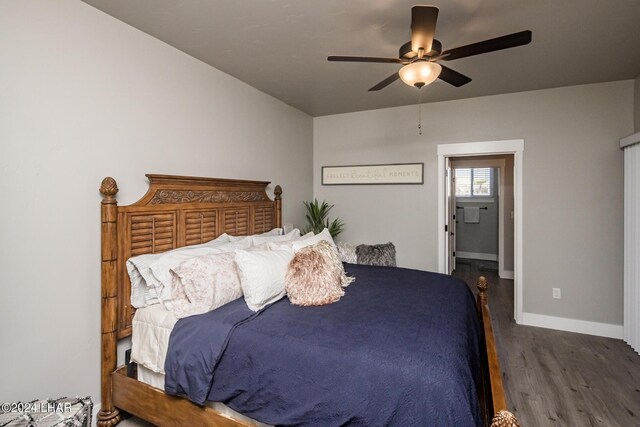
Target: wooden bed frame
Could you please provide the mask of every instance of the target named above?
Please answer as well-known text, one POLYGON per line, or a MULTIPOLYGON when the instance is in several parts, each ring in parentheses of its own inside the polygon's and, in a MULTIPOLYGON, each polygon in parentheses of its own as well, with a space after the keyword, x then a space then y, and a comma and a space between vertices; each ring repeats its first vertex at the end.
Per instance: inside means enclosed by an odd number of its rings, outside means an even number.
MULTIPOLYGON (((222 234, 245 235, 260 233, 282 226, 281 207, 282 190, 279 185, 274 188, 275 200, 271 200, 266 193, 267 182, 164 175, 147 175, 150 184, 148 191, 139 201, 127 206, 118 206, 115 196, 118 191, 116 181, 109 176, 103 180, 100 189, 103 198, 101 203, 102 269, 101 309, 102 313, 101 408, 97 416, 99 427, 115 426, 121 419, 122 410, 160 426, 192 425, 213 426, 250 426, 246 422, 230 418, 209 407, 201 407, 184 398, 167 395, 163 391, 129 377, 125 366, 117 368, 117 341, 131 335, 131 322, 134 312, 130 304, 130 284, 124 261, 132 256, 161 252, 179 247, 206 242, 222 234)), ((481 276, 478 281, 478 316, 484 327, 482 362, 482 378, 479 397, 486 426, 501 427, 518 426, 517 420, 507 409, 502 380, 487 299, 487 281, 481 276)))

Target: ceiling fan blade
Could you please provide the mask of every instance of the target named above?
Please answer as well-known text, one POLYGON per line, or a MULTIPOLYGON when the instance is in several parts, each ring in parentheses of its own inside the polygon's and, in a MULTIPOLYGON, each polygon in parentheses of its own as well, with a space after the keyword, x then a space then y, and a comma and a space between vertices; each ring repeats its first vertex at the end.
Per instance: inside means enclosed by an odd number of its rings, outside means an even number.
POLYGON ((396 72, 369 89, 368 91, 376 91, 380 90, 384 88, 395 81, 400 78, 400 76, 398 72, 396 72))
POLYGON ((472 81, 472 79, 464 75, 445 66, 440 64, 442 68, 441 72, 438 78, 456 87, 462 86, 472 81))
POLYGON ((439 8, 432 6, 413 6, 411 10, 412 17, 411 24, 412 37, 411 38, 411 47, 413 52, 418 53, 421 48, 426 53, 431 52, 439 8))
POLYGON ((532 39, 532 33, 529 29, 521 32, 511 34, 479 42, 459 47, 445 51, 441 53, 441 59, 447 61, 471 56, 490 52, 519 46, 529 44, 532 39))
POLYGON ((328 61, 353 62, 383 63, 393 63, 402 64, 405 62, 396 58, 389 58, 367 57, 340 56, 328 56, 328 61))

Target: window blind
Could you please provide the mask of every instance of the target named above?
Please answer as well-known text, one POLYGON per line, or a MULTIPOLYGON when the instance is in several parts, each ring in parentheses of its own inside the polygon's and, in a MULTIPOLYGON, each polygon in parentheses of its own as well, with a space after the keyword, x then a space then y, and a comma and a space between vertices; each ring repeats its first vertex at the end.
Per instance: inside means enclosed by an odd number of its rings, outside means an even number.
POLYGON ((487 197, 492 196, 491 192, 492 186, 492 172, 491 168, 460 168, 455 170, 455 181, 456 197, 487 197))

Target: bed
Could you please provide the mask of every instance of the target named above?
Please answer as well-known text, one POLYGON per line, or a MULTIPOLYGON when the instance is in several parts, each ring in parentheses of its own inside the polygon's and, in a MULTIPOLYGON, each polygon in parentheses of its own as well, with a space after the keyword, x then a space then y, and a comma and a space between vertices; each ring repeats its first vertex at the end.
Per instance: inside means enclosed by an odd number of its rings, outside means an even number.
POLYGON ((347 265, 345 269, 357 278, 341 304, 298 309, 282 299, 254 317, 240 299, 204 315, 189 317, 171 326, 174 354, 167 353, 167 365, 174 380, 167 380, 167 393, 160 386, 162 382, 141 365, 137 375, 127 375, 127 366, 116 367, 117 340, 130 336, 135 311, 130 303, 130 283, 124 264, 127 258, 205 242, 225 233, 243 236, 267 231, 281 225, 282 188, 274 187, 275 201, 265 194, 269 182, 149 174, 149 191, 137 202, 128 206, 117 206, 117 185, 112 177, 102 180, 102 403, 98 414, 98 426, 115 426, 125 411, 158 425, 246 426, 256 424, 251 417, 263 418, 276 424, 309 424, 308 418, 296 418, 296 383, 287 384, 287 378, 299 378, 302 375, 287 367, 293 363, 277 357, 257 357, 250 364, 241 361, 248 347, 257 348, 259 342, 271 356, 285 346, 302 370, 321 383, 321 388, 336 390, 322 402, 306 402, 306 411, 321 420, 325 413, 329 424, 406 424, 401 419, 388 419, 388 413, 411 414, 417 406, 416 399, 432 398, 427 406, 447 406, 443 420, 465 420, 462 424, 515 426, 518 422, 507 409, 486 296, 487 281, 480 277, 477 305, 469 302, 472 298, 465 286, 453 285, 454 280, 434 273, 347 265), (309 330, 299 329, 309 319, 319 331, 336 329, 336 322, 347 323, 348 315, 359 306, 357 295, 364 292, 370 297, 372 307, 363 309, 364 313, 383 307, 382 301, 395 298, 388 284, 419 287, 406 292, 415 292, 430 287, 424 283, 452 280, 445 288, 458 293, 461 303, 449 308, 467 326, 456 326, 443 319, 432 331, 419 324, 410 333, 419 339, 410 340, 388 333, 390 345, 367 348, 367 340, 358 339, 358 328, 378 321, 376 329, 384 336, 385 329, 412 329, 412 308, 435 314, 437 306, 447 307, 441 302, 430 308, 419 305, 435 298, 432 293, 404 308, 404 323, 392 325, 397 312, 352 322, 353 328, 344 328, 334 347, 323 348, 323 358, 334 360, 339 368, 322 372, 309 348, 324 344, 335 333, 309 339, 309 330), (221 317, 237 317, 222 338, 213 335, 206 342, 219 339, 223 350, 205 357, 221 360, 216 365, 216 381, 223 385, 195 394, 187 385, 204 380, 174 361, 194 356, 180 350, 194 345, 182 343, 175 338, 179 330, 199 328, 204 333, 212 328, 205 322, 219 322, 221 317), (364 407, 351 418, 348 412, 356 403, 343 403, 342 390, 354 390, 364 395, 386 379, 402 380, 401 371, 430 369, 429 378, 438 375, 443 365, 453 365, 465 378, 455 387, 430 389, 432 382, 415 380, 415 374, 391 389, 404 393, 401 400, 395 391, 371 398, 377 408, 390 408, 381 418, 363 418, 371 411, 366 405, 369 400, 361 397, 364 407), (264 376, 280 367, 280 373, 264 380, 272 385, 276 377, 284 377, 286 381, 260 394, 257 391, 239 392, 252 386, 249 377, 264 376), (357 386, 339 378, 361 369, 371 375, 371 383, 359 381, 357 386), (272 412, 280 412, 283 418, 274 418, 254 402, 281 399, 282 404, 272 412), (461 353, 464 363, 453 363, 455 357, 449 357, 455 348, 468 346, 461 353), (200 405, 204 400, 223 400, 232 410, 219 406, 200 405), (419 361, 419 367, 394 362, 408 355, 411 360, 419 361), (281 331, 282 318, 295 318, 291 328, 281 331), (286 343, 265 339, 265 333, 272 338, 277 328, 286 343), (458 340, 442 340, 434 329, 443 330, 446 335, 460 337, 458 340), (371 368, 386 363, 391 374, 386 375, 371 368), (354 354, 366 354, 371 366, 364 366, 354 354), (342 349, 350 342, 348 349, 338 358, 336 349, 342 349), (325 406, 325 412, 317 412, 315 406, 325 406), (241 360, 235 367, 229 360, 241 360), (181 375, 193 375, 180 382, 181 375), (449 389, 461 389, 452 394, 449 389))

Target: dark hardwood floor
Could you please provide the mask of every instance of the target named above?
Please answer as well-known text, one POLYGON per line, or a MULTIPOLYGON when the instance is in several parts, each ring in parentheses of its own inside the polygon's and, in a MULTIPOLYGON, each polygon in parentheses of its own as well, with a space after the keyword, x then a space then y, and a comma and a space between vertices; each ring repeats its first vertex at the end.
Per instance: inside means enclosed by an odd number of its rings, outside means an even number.
POLYGON ((475 282, 480 274, 489 279, 489 299, 505 386, 510 409, 518 418, 522 426, 640 426, 640 356, 621 340, 519 325, 513 321, 513 280, 498 279, 496 263, 472 260, 459 260, 453 275, 464 279, 476 294, 475 282))

